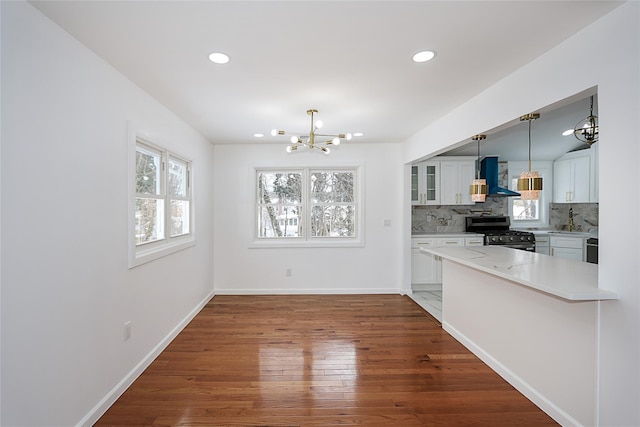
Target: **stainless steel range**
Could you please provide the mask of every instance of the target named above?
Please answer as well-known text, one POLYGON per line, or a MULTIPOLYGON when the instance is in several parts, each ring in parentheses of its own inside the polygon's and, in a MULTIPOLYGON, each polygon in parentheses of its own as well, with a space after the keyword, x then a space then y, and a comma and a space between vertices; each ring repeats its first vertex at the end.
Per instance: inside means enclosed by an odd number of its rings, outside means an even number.
POLYGON ((485 235, 484 242, 485 245, 496 245, 533 252, 535 251, 535 235, 530 232, 514 230, 510 230, 510 218, 507 216, 480 216, 476 217, 466 217, 466 223, 465 230, 468 232, 473 232, 485 235))

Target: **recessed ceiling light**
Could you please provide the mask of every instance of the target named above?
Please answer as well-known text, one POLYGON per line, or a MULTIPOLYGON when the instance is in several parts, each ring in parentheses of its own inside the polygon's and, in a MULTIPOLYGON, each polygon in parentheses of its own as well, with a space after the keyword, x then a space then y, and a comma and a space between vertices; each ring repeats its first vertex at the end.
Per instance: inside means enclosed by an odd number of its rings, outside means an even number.
POLYGON ((215 63, 218 64, 225 64, 229 62, 229 56, 223 53, 216 52, 209 54, 209 57, 210 61, 215 63))
POLYGON ((360 137, 364 135, 364 133, 362 132, 357 132, 353 133, 353 136, 356 137, 360 137))
POLYGON ((260 138, 264 136, 264 134, 260 133, 254 133, 254 135, 253 136, 257 138, 260 138))
POLYGON ((435 57, 435 52, 431 51, 422 51, 413 55, 412 60, 417 63, 427 62, 435 57))
POLYGON ((571 135, 574 133, 574 129, 569 129, 565 130, 562 134, 562 136, 566 136, 571 135))

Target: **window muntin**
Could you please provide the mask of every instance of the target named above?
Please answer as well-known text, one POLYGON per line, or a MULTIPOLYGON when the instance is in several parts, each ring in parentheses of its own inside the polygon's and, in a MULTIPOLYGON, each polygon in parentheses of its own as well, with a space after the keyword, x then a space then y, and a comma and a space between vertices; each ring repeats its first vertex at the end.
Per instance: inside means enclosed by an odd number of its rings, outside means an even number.
POLYGON ((332 240, 348 238, 353 240, 358 237, 358 202, 357 169, 349 169, 323 170, 306 168, 293 170, 256 170, 257 196, 256 204, 257 236, 258 240, 274 240, 308 242, 312 240, 332 240))

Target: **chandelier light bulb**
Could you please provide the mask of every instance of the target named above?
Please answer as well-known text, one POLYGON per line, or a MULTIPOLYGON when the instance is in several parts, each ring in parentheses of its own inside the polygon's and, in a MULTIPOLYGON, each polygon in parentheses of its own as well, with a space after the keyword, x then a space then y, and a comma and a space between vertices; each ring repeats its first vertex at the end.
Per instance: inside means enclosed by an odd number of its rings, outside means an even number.
POLYGON ((347 133, 346 135, 346 139, 349 140, 353 139, 352 138, 352 134, 351 133, 347 133))
POLYGON ((331 141, 333 145, 339 145, 341 141, 340 142, 340 138, 336 137, 331 141))
POLYGON ((316 120, 315 124, 315 128, 318 129, 322 128, 323 124, 324 123, 320 120, 316 120))
POLYGON ((292 136, 290 139, 291 143, 295 143, 294 144, 299 142, 299 138, 296 136, 292 136))
POLYGON ((276 136, 278 133, 277 129, 272 129, 271 131, 271 135, 274 136, 276 136))
POLYGON ((289 153, 291 153, 293 151, 293 147, 291 146, 287 146, 286 148, 286 152, 289 153))

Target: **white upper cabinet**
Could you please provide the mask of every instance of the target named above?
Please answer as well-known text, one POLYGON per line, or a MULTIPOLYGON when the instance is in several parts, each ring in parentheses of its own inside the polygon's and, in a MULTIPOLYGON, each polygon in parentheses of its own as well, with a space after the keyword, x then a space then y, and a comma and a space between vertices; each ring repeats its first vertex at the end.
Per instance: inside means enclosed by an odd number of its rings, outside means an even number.
POLYGON ((435 160, 428 160, 411 166, 411 201, 412 205, 436 205, 440 204, 440 162, 435 160))
POLYGON ((473 205, 469 192, 469 188, 475 176, 475 159, 464 158, 460 160, 440 160, 440 205, 473 205))
POLYGON ((597 202, 597 153, 595 149, 586 149, 584 150, 568 153, 554 162, 553 185, 554 203, 582 203, 597 202))

